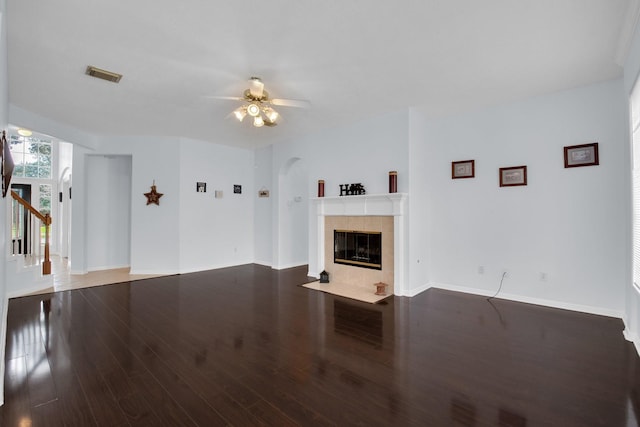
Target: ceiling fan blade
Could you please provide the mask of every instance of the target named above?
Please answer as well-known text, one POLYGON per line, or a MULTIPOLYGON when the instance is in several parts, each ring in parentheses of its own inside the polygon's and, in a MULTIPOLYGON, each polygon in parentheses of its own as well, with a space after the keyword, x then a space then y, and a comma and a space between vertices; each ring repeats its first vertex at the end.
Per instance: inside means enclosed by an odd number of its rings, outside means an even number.
POLYGON ((214 99, 227 100, 240 101, 244 101, 245 98, 241 97, 225 96, 216 96, 210 95, 212 96, 205 96, 205 98, 214 99))
POLYGON ((272 99, 271 98, 270 103, 277 106, 293 107, 304 108, 308 108, 312 105, 309 101, 305 100, 281 99, 272 99))
POLYGON ((264 84, 259 78, 255 77, 251 77, 249 81, 249 90, 251 94, 254 98, 262 98, 264 89, 264 84))

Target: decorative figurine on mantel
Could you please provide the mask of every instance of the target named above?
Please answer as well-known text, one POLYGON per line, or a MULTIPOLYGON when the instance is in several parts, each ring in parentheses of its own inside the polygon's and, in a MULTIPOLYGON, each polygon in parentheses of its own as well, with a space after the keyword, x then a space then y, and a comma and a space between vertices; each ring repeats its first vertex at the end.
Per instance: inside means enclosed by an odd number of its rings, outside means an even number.
POLYGON ((354 184, 340 184, 340 196, 361 195, 367 194, 364 186, 360 183, 356 183, 354 184))
POLYGON ((154 180, 150 192, 144 194, 147 198, 147 205, 152 204, 160 205, 159 204, 159 200, 163 195, 163 193, 158 193, 156 189, 155 180, 154 180))

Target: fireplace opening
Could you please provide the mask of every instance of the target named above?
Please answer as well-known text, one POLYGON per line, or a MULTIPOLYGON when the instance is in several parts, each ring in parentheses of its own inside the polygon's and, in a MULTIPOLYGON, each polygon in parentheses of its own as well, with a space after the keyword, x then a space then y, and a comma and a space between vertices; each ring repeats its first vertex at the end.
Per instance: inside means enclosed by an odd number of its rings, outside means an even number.
POLYGON ((381 232, 348 231, 346 230, 334 230, 334 263, 381 270, 382 268, 382 251, 381 232))

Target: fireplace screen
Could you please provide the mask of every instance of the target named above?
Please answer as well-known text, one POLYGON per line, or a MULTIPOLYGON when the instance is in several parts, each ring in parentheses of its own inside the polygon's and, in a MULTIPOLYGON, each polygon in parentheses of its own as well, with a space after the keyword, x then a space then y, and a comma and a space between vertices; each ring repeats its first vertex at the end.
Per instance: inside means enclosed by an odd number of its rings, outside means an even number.
POLYGON ((381 232, 368 232, 356 231, 334 230, 334 263, 351 265, 361 267, 382 270, 382 253, 381 232))

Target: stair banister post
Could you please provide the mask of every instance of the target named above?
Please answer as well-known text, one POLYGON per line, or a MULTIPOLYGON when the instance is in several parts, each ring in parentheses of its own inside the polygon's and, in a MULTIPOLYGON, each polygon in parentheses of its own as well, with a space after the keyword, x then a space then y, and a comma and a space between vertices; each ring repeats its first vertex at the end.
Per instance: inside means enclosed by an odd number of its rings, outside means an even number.
POLYGON ((45 275, 51 274, 51 264, 49 246, 49 241, 51 218, 47 212, 44 216, 45 218, 45 238, 44 255, 44 259, 42 269, 42 274, 45 275))

